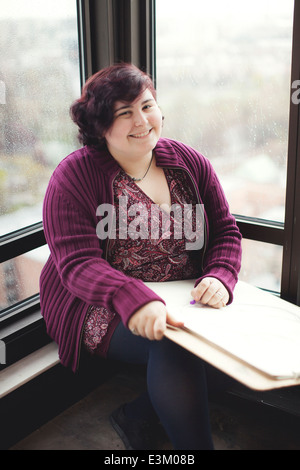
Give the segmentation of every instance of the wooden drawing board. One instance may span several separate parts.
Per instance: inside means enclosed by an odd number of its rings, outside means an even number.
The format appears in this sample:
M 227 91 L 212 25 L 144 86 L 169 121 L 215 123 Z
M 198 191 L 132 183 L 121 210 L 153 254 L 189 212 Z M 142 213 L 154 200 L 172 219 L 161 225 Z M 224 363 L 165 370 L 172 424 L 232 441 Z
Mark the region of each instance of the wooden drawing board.
M 243 384 L 255 390 L 267 390 L 300 384 L 300 367 L 294 372 L 293 367 L 300 365 L 300 308 L 248 284 L 240 281 L 236 286 L 234 301 L 232 305 L 218 311 L 209 307 L 194 309 L 189 304 L 191 298 L 190 293 L 195 281 L 171 281 L 162 283 L 146 283 L 149 287 L 164 299 L 168 308 L 175 317 L 182 318 L 189 314 L 188 327 L 183 329 L 168 327 L 165 336 Z M 213 323 L 207 327 L 206 321 L 203 335 L 201 333 L 201 324 L 196 326 L 194 332 L 191 320 L 193 314 L 206 316 L 207 321 L 211 318 Z M 221 323 L 219 334 L 216 328 L 211 328 Z M 248 351 L 245 349 L 249 338 Z M 240 312 L 240 317 L 233 317 Z M 243 337 L 250 330 L 250 335 Z M 234 322 L 234 326 L 229 323 Z

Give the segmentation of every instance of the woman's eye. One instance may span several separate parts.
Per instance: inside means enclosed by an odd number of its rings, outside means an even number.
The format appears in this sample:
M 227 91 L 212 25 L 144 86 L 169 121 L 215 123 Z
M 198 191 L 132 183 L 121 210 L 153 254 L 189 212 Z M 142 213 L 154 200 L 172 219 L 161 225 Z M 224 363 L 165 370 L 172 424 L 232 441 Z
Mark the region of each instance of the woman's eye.
M 116 116 L 117 117 L 126 117 L 130 115 L 130 111 L 125 111 L 121 113 Z

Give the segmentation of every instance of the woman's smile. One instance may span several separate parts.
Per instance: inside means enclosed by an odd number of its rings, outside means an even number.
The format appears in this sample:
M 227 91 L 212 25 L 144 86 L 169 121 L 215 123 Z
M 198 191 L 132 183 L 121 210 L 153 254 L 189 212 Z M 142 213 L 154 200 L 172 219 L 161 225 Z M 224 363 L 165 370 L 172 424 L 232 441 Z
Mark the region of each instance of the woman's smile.
M 141 139 L 148 136 L 151 133 L 152 129 L 152 128 L 142 133 L 136 134 L 132 134 L 128 137 L 132 137 L 137 139 Z

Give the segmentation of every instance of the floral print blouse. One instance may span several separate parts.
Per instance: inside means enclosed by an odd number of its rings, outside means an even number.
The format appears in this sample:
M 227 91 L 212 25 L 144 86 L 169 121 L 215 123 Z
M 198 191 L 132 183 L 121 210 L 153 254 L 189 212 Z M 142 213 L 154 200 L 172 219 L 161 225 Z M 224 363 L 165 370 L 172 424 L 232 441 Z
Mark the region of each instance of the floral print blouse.
M 185 234 L 193 234 L 196 226 L 195 215 L 195 197 L 189 185 L 190 180 L 183 171 L 176 169 L 164 169 L 170 191 L 172 208 L 177 208 L 178 212 L 169 212 L 154 203 L 122 169 L 114 181 L 115 230 L 108 243 L 107 260 L 114 268 L 123 272 L 129 276 L 140 279 L 146 282 L 161 282 L 172 280 L 192 279 L 199 276 L 199 263 L 192 255 L 192 251 L 186 249 L 186 240 Z M 106 339 L 108 330 L 112 325 L 117 326 L 117 312 L 109 311 L 105 307 L 90 306 L 83 332 L 83 343 L 88 352 L 104 355 L 103 351 L 107 349 Z

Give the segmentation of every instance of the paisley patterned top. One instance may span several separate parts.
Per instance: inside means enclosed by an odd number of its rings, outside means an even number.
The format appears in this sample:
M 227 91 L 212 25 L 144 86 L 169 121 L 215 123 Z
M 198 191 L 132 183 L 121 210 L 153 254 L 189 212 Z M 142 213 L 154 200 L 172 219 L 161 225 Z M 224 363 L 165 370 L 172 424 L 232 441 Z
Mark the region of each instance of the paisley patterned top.
M 196 221 L 196 214 L 195 207 L 197 203 L 193 192 L 189 186 L 189 180 L 185 172 L 177 169 L 164 169 L 170 191 L 172 208 L 171 212 L 155 204 L 135 183 L 123 170 L 115 177 L 114 186 L 115 224 L 114 229 L 110 236 L 107 259 L 114 268 L 123 272 L 129 276 L 140 279 L 146 282 L 161 282 L 172 280 L 192 279 L 199 276 L 199 258 L 192 257 L 192 251 L 186 249 L 186 243 L 195 235 Z M 116 326 L 118 316 L 116 312 L 110 311 L 103 307 L 91 306 L 84 326 L 83 343 L 86 349 L 91 353 L 96 352 L 100 355 L 108 348 L 105 339 L 110 326 Z

